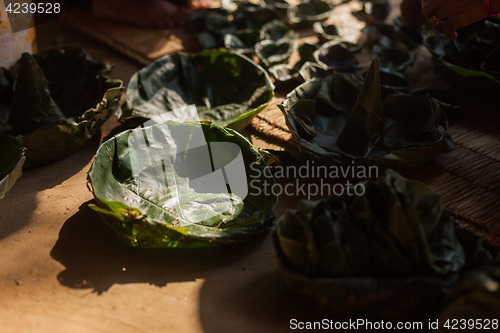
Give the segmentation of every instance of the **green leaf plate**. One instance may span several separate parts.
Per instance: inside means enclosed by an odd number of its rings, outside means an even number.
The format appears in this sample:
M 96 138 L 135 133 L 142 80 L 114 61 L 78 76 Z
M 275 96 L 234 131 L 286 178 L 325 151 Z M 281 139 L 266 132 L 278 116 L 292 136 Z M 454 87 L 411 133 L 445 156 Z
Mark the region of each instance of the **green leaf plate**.
M 274 65 L 287 62 L 297 47 L 297 41 L 283 40 L 283 39 L 278 41 L 264 40 L 256 44 L 255 48 L 255 52 L 257 56 L 262 63 L 266 67 L 270 67 Z
M 454 147 L 451 138 L 446 132 L 447 120 L 438 103 L 428 96 L 414 96 L 406 94 L 393 94 L 382 100 L 382 94 L 377 57 L 373 62 L 364 81 L 360 78 L 352 74 L 334 72 L 332 76 L 324 79 L 314 79 L 299 86 L 286 97 L 282 104 L 278 105 L 284 114 L 287 124 L 298 143 L 303 157 L 307 159 L 315 159 L 327 163 L 376 165 L 383 168 L 404 168 L 416 166 L 428 161 L 440 153 L 448 151 Z
M 292 26 L 297 27 L 311 25 L 316 22 L 326 21 L 331 15 L 333 8 L 328 2 L 320 0 L 308 0 L 310 1 L 300 2 L 297 6 L 289 7 L 287 15 L 288 19 L 288 23 Z
M 360 318 L 402 320 L 434 317 L 440 305 L 436 300 L 442 299 L 455 285 L 460 275 L 474 267 L 479 267 L 492 258 L 481 246 L 477 237 L 459 227 L 447 213 L 438 196 L 422 183 L 405 178 L 389 169 L 378 181 L 363 182 L 341 196 L 312 201 L 302 201 L 295 210 L 288 210 L 276 225 L 274 234 L 275 248 L 287 285 L 298 292 L 313 297 L 324 311 L 349 318 Z
M 265 108 L 274 95 L 274 87 L 266 71 L 245 56 L 225 50 L 206 50 L 196 54 L 174 53 L 159 59 L 132 76 L 126 94 L 126 104 L 120 117 L 121 121 L 134 121 L 141 122 L 180 108 L 192 104 L 196 105 L 200 120 L 209 120 L 220 126 L 227 126 L 237 130 L 241 130 L 248 125 L 252 118 Z
M 110 66 L 93 60 L 81 49 L 73 48 L 45 51 L 35 56 L 25 53 L 9 72 L 3 70 L 0 81 L 7 84 L 0 84 L 1 93 L 0 98 L 0 124 L 5 118 L 7 126 L 0 126 L 0 130 L 5 129 L 3 134 L 16 135 L 23 135 L 23 143 L 26 148 L 26 167 L 32 167 L 55 161 L 68 155 L 83 145 L 100 127 L 105 120 L 118 108 L 122 91 L 122 81 L 109 79 Z
M 25 149 L 22 143 L 22 139 L 9 136 L 0 136 L 0 199 L 2 199 L 9 190 L 22 175 L 22 167 L 25 161 Z
M 275 220 L 272 211 L 278 199 L 269 189 L 274 184 L 274 180 L 263 158 L 244 137 L 234 130 L 214 125 L 209 122 L 186 123 L 166 122 L 123 132 L 107 141 L 100 147 L 87 177 L 97 204 L 89 206 L 100 214 L 107 225 L 128 245 L 147 248 L 195 248 L 243 241 L 254 235 L 261 233 Z

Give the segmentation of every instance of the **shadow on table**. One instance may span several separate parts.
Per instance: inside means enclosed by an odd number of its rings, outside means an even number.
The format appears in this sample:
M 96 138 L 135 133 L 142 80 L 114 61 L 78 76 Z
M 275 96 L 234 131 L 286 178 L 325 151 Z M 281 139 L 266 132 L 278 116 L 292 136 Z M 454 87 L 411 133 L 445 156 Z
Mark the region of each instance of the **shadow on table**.
M 227 269 L 228 274 L 221 274 L 207 277 L 200 291 L 199 315 L 204 332 L 209 333 L 227 332 L 250 333 L 268 333 L 290 332 L 290 320 L 295 319 L 302 321 L 319 321 L 323 319 L 315 302 L 311 299 L 293 292 L 286 287 L 276 260 L 272 236 L 268 235 L 255 252 L 243 260 L 236 263 Z M 286 210 L 297 206 L 298 202 L 303 198 L 299 195 L 289 196 L 282 192 L 274 209 L 275 216 L 279 219 Z M 276 179 L 277 183 L 283 187 L 294 180 L 288 179 Z
M 161 287 L 171 282 L 193 281 L 204 276 L 207 272 L 228 264 L 243 257 L 262 241 L 262 237 L 258 237 L 254 242 L 210 248 L 192 249 L 141 249 L 128 246 L 122 243 L 111 230 L 100 220 L 99 216 L 88 207 L 90 201 L 81 205 L 79 211 L 67 220 L 60 231 L 59 238 L 51 252 L 51 257 L 62 263 L 67 268 L 58 275 L 58 279 L 61 284 L 73 288 L 91 288 L 96 292 L 101 293 L 107 290 L 114 284 L 147 283 Z
M 55 187 L 78 173 L 87 166 L 92 159 L 100 143 L 100 134 L 97 133 L 82 147 L 68 156 L 62 159 L 49 164 L 25 171 L 23 169 L 23 175 L 0 202 L 0 211 L 2 211 L 0 230 L 0 240 L 20 230 L 29 224 L 31 215 L 37 208 L 37 195 L 42 191 Z
M 302 322 L 307 321 L 319 321 L 323 319 L 315 303 L 310 299 L 289 291 L 285 286 L 278 270 L 274 269 L 263 274 L 256 274 L 256 276 L 233 276 L 231 280 L 225 281 L 207 279 L 201 289 L 199 313 L 203 329 L 205 333 L 228 332 L 249 333 L 251 332 L 268 333 L 290 332 L 291 326 L 291 320 L 295 319 Z M 251 275 L 250 271 L 241 273 L 244 274 Z

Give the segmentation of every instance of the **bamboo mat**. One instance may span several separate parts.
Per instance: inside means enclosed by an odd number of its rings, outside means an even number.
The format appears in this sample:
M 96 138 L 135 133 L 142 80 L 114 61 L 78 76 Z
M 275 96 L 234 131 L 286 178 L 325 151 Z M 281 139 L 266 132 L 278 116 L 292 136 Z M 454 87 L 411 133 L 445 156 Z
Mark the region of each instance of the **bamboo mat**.
M 455 144 L 455 150 L 441 155 L 431 162 L 417 169 L 411 170 L 404 175 L 424 182 L 433 190 L 442 196 L 443 204 L 459 224 L 483 237 L 494 246 L 500 247 L 500 126 L 500 116 L 498 111 L 490 108 L 488 112 L 492 112 L 484 118 L 473 112 L 453 123 L 449 130 Z

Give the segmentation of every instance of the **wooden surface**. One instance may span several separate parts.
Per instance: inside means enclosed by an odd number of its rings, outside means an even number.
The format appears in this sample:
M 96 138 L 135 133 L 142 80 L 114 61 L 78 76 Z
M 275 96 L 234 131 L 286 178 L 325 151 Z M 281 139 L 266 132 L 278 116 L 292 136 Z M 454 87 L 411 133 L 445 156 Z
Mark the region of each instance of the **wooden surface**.
M 129 57 L 142 65 L 147 65 L 153 60 L 163 55 L 181 50 L 194 51 L 199 48 L 199 43 L 195 34 L 183 28 L 157 29 L 142 28 L 127 24 L 113 22 L 97 18 L 86 11 L 78 9 L 74 9 L 61 17 L 61 23 L 68 28 L 88 36 L 116 50 L 122 54 Z
M 297 317 L 303 320 L 319 316 L 313 302 L 291 293 L 283 286 L 276 262 L 270 232 L 243 245 L 211 250 L 189 251 L 142 251 L 122 245 L 114 235 L 87 206 L 93 198 L 86 185 L 86 175 L 99 144 L 119 123 L 112 117 L 102 128 L 102 133 L 71 156 L 55 163 L 25 172 L 12 189 L 0 202 L 0 333 L 39 332 L 131 332 L 217 333 L 222 332 L 288 332 L 289 319 Z M 53 22 L 38 28 L 39 51 L 63 45 L 81 46 L 95 59 L 108 61 L 114 64 L 113 77 L 122 79 L 127 83 L 131 75 L 141 67 L 136 62 L 90 37 L 75 33 L 63 25 Z M 283 199 L 274 212 L 280 217 L 286 207 L 296 205 L 298 198 Z M 248 136 L 257 147 L 279 148 L 263 141 L 255 135 Z
M 86 175 L 98 145 L 119 124 L 111 118 L 103 127 L 101 135 L 64 160 L 27 172 L 0 203 L 0 332 L 214 332 L 289 332 L 289 320 L 293 318 L 304 321 L 324 318 L 317 310 L 313 302 L 287 291 L 281 281 L 269 233 L 244 245 L 201 251 L 143 251 L 123 246 L 87 206 L 93 198 L 86 185 Z M 480 221 L 475 230 L 489 237 L 498 236 L 499 209 L 500 115 L 494 105 L 478 105 L 472 96 L 463 94 L 467 115 L 451 119 L 450 131 L 457 145 L 457 150 L 441 156 L 428 165 L 408 171 L 407 175 L 424 180 L 443 197 L 447 206 L 461 223 Z M 127 81 L 140 66 L 121 50 L 104 41 L 99 42 L 89 34 L 78 34 L 54 21 L 38 29 L 39 49 L 43 50 L 65 44 L 83 47 L 96 59 L 109 61 L 114 64 L 114 77 Z M 249 137 L 257 147 L 279 148 L 290 136 L 276 107 L 277 100 L 259 116 L 263 127 L 267 121 L 276 122 L 283 136 L 273 137 L 264 134 L 265 130 L 255 125 Z M 299 198 L 282 196 L 275 212 L 279 217 L 286 208 L 295 206 Z

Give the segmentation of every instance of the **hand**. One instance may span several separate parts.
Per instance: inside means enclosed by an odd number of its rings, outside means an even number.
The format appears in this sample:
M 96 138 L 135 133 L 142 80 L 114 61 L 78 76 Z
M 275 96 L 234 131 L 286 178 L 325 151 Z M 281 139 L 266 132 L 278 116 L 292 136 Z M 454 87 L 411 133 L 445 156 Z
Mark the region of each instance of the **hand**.
M 456 39 L 458 36 L 456 31 L 460 28 L 488 17 L 483 7 L 483 2 L 480 0 L 422 0 L 422 11 L 425 17 L 434 28 L 439 31 L 445 33 L 448 38 L 452 39 Z
M 213 1 L 209 0 L 188 0 L 187 2 L 187 6 L 192 9 L 207 8 L 211 7 Z

